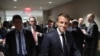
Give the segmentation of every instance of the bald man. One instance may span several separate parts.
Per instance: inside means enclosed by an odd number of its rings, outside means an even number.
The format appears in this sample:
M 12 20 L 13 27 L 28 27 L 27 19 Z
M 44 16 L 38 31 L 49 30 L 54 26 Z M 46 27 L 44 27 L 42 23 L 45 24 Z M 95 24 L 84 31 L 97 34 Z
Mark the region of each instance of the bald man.
M 97 47 L 98 37 L 98 27 L 94 20 L 95 19 L 95 15 L 93 13 L 89 13 L 88 15 L 87 13 L 87 18 L 89 25 L 87 28 L 87 31 L 83 33 L 86 35 L 85 41 L 86 39 L 86 56 L 95 56 L 95 52 Z

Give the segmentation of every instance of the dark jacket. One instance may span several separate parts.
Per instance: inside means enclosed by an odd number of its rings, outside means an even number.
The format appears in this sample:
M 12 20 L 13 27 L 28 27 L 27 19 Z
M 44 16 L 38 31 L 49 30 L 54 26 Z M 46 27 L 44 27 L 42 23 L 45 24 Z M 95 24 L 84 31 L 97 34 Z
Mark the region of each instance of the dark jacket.
M 94 22 L 92 22 L 87 29 L 87 33 L 85 38 L 86 42 L 86 47 L 89 48 L 96 48 L 97 47 L 98 37 L 98 27 L 96 23 Z
M 16 35 L 15 34 L 16 30 L 15 29 L 7 33 L 6 38 L 6 44 L 7 48 L 6 51 L 5 56 L 17 56 L 17 51 L 16 47 L 17 49 L 16 42 L 16 36 L 15 38 Z M 32 37 L 32 33 L 30 31 L 23 29 L 23 31 L 25 39 L 26 48 L 27 54 L 26 56 L 30 56 L 35 55 L 35 44 Z
M 55 31 L 52 31 L 48 33 L 45 35 L 44 36 L 43 43 L 42 41 L 41 51 L 39 55 L 40 56 L 64 56 L 64 54 L 60 40 L 57 30 L 53 30 Z M 66 32 L 67 42 L 67 48 L 66 46 L 67 50 L 66 54 L 67 52 L 67 56 L 81 56 L 80 53 L 76 47 L 71 36 L 69 32 Z

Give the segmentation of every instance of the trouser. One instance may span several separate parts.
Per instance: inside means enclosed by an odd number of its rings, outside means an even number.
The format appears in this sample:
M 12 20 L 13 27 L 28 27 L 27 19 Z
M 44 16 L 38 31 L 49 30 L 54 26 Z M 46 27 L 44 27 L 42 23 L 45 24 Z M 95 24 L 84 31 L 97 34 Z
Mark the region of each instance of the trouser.
M 95 56 L 96 49 L 94 48 L 86 48 L 84 51 L 84 56 Z

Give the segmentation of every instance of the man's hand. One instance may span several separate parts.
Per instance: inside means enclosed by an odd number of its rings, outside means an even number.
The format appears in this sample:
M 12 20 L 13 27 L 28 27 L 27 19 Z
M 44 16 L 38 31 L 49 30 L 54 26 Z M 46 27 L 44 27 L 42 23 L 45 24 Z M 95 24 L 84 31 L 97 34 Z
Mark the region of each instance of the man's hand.
M 37 34 L 37 36 L 42 36 L 42 33 L 38 32 L 36 32 Z

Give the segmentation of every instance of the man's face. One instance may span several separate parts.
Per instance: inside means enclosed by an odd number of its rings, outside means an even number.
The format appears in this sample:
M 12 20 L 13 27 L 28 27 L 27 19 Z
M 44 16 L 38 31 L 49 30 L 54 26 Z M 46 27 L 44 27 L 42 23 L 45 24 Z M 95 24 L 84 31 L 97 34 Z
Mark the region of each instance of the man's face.
M 87 17 L 88 22 L 92 22 L 94 18 L 93 18 L 92 14 L 88 14 Z
M 15 19 L 13 22 L 14 25 L 16 29 L 20 30 L 22 27 L 22 23 L 21 19 Z
M 52 28 L 54 24 L 53 22 L 49 22 L 48 25 L 48 27 Z
M 79 18 L 79 24 L 83 24 L 83 19 L 81 18 Z
M 36 25 L 36 22 L 34 18 L 30 18 L 29 22 L 31 25 L 32 26 Z
M 65 32 L 69 25 L 69 20 L 66 18 L 62 16 L 59 16 L 58 19 L 57 24 L 58 28 L 61 32 Z

